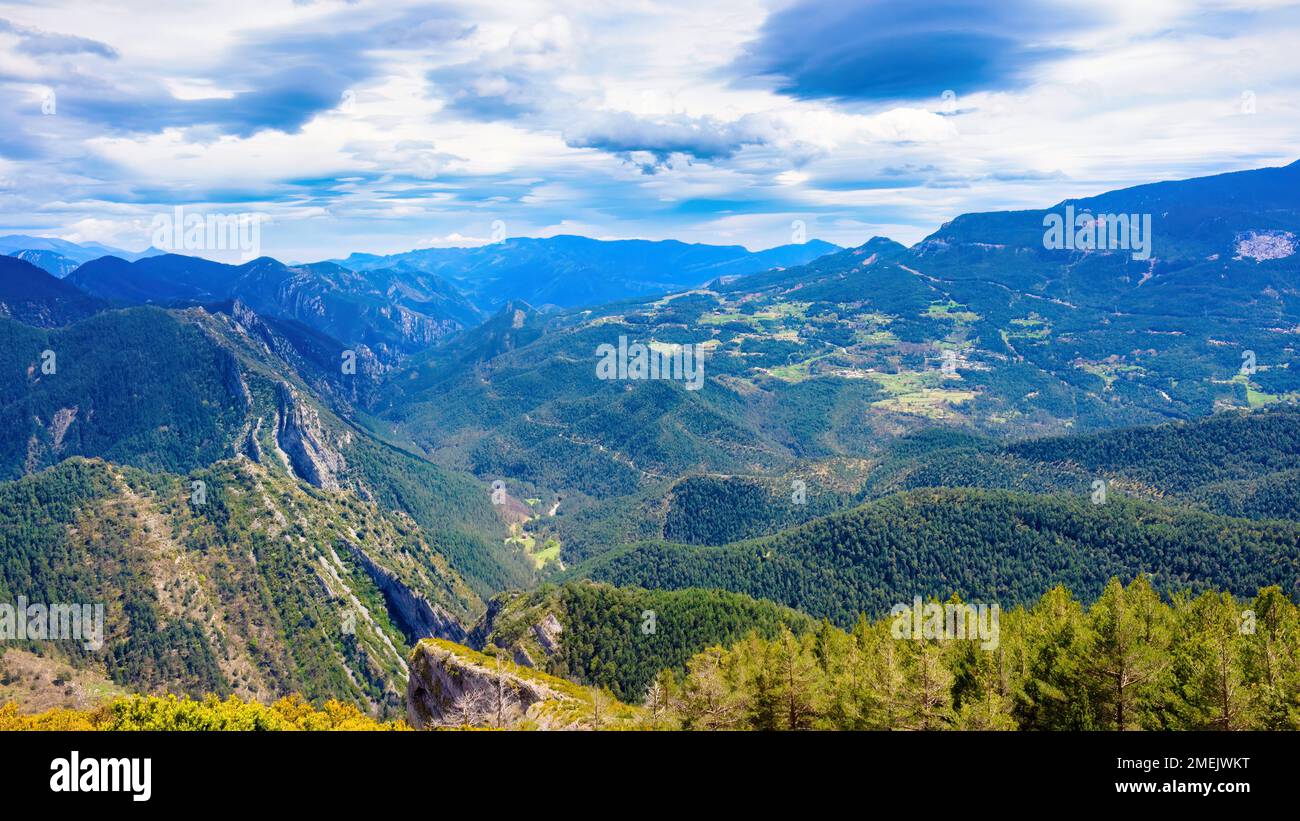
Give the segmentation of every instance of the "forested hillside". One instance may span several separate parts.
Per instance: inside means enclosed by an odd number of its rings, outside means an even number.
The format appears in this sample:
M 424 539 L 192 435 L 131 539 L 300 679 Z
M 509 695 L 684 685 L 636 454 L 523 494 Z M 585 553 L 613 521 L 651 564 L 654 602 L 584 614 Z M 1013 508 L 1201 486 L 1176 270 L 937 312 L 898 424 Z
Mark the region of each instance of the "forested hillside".
M 1113 579 L 1092 604 L 1083 604 L 1063 587 L 1054 588 L 1028 606 L 1001 611 L 996 648 L 984 650 L 978 642 L 898 639 L 892 619 L 856 621 L 848 632 L 829 626 L 799 637 L 786 632 L 772 640 L 750 638 L 730 648 L 714 647 L 691 658 L 686 676 L 662 675 L 646 701 L 653 726 L 705 730 L 837 729 L 842 730 L 1184 730 L 1300 730 L 1300 622 L 1295 604 L 1277 588 L 1265 588 L 1246 601 L 1211 592 L 1163 601 L 1141 577 L 1125 587 Z
M 522 595 L 505 594 L 490 604 L 488 614 L 470 635 L 479 645 L 506 648 L 516 657 L 555 675 L 607 688 L 619 699 L 626 701 L 638 699 L 660 669 L 683 669 L 689 656 L 714 644 L 730 644 L 750 633 L 772 638 L 783 627 L 802 635 L 816 623 L 806 615 L 768 602 L 720 590 L 652 590 L 587 583 L 571 583 Z
M 398 710 L 405 680 L 404 647 L 410 636 L 441 623 L 451 636 L 482 607 L 478 599 L 410 520 L 388 513 L 348 492 L 318 490 L 241 457 L 183 476 L 141 471 L 79 458 L 15 482 L 0 483 L 0 551 L 7 559 L 0 567 L 0 600 L 104 604 L 104 647 L 90 649 L 81 642 L 31 640 L 14 645 L 61 657 L 71 667 L 102 670 L 114 681 L 138 692 L 211 693 L 269 699 L 297 692 L 313 700 L 335 698 L 382 711 Z
M 233 357 L 208 341 L 200 330 L 156 308 L 102 313 L 64 328 L 45 331 L 9 320 L 0 321 L 0 475 L 11 479 L 71 456 L 98 456 L 125 464 L 166 471 L 186 471 L 234 454 L 243 414 L 238 391 L 239 375 Z
M 230 265 L 192 256 L 167 253 L 130 262 L 110 255 L 84 264 L 69 275 L 67 282 L 94 296 L 121 305 L 153 304 L 172 307 L 221 303 L 236 300 L 269 318 L 295 321 L 389 363 L 478 321 L 478 312 L 453 289 L 434 282 L 419 283 L 395 279 L 382 270 L 363 275 L 331 263 L 291 266 L 265 256 L 237 265 Z
M 615 550 L 574 569 L 571 573 L 617 584 L 657 588 L 716 587 L 769 599 L 846 627 L 861 612 L 875 617 L 916 595 L 998 602 L 1005 606 L 1032 601 L 1054 585 L 1063 584 L 1088 601 L 1100 594 L 1108 578 L 1148 573 L 1161 591 L 1224 589 L 1242 596 L 1271 584 L 1294 596 L 1300 583 L 1300 523 L 1238 519 L 1141 502 L 1113 494 L 1099 505 L 1086 495 L 1036 495 L 972 489 L 926 489 L 902 493 L 768 537 L 717 547 L 646 543 Z
M 1089 494 L 1095 481 L 1103 480 L 1116 492 L 1248 518 L 1295 518 L 1300 515 L 1300 496 L 1296 496 L 1296 472 L 1300 467 L 1300 411 L 1288 404 L 1252 412 L 1226 412 L 1201 420 L 1078 435 L 1036 438 L 1006 444 L 987 439 L 927 433 L 897 443 L 865 481 L 864 494 L 870 497 L 918 487 L 984 487 L 1036 492 L 1066 491 Z
M 0 317 L 10 318 L 38 327 L 56 327 L 87 317 L 106 306 L 28 261 L 10 256 L 0 256 Z
M 654 535 L 700 545 L 763 535 L 842 505 L 910 487 L 968 485 L 1040 492 L 1068 490 L 1104 477 L 1127 492 L 1255 518 L 1284 515 L 1295 496 L 1296 478 L 1257 452 L 1268 445 L 1234 442 L 1254 425 L 1107 436 L 1112 431 L 1290 405 L 1300 396 L 1294 329 L 1300 324 L 1294 249 L 1284 237 L 1299 208 L 1289 191 L 1300 166 L 1119 190 L 1080 203 L 1133 210 L 1239 189 L 1219 222 L 1210 204 L 1177 219 L 1162 209 L 1155 222 L 1164 243 L 1149 261 L 1115 249 L 1060 250 L 1043 247 L 1043 217 L 1060 209 L 963 215 L 909 249 L 883 237 L 788 268 L 712 280 L 706 287 L 567 311 L 539 312 L 514 302 L 493 320 L 493 332 L 463 335 L 419 354 L 387 379 L 391 389 L 368 408 L 395 439 L 438 462 L 541 499 L 561 498 L 583 521 L 558 523 L 563 561 L 573 565 L 605 550 L 600 541 Z M 622 339 L 661 351 L 688 344 L 704 354 L 704 384 L 695 391 L 674 380 L 602 380 L 596 375 L 596 350 Z M 881 469 L 833 491 L 812 481 L 813 507 L 781 504 L 792 492 L 778 487 L 839 462 L 877 463 Z M 896 442 L 943 431 L 970 438 L 958 448 L 897 458 Z M 649 528 L 628 528 L 600 511 L 649 511 Z M 696 515 L 705 499 L 727 500 L 737 508 Z M 1254 248 L 1252 236 L 1277 237 L 1277 253 Z M 1238 461 L 1213 469 L 1217 455 L 1244 448 Z M 772 488 L 761 504 L 756 485 Z
M 188 472 L 243 453 L 257 462 L 283 464 L 292 474 L 320 488 L 348 487 L 414 518 L 483 595 L 530 582 L 532 571 L 525 557 L 503 544 L 504 526 L 484 484 L 443 469 L 385 443 L 330 410 L 331 404 L 317 398 L 294 365 L 262 332 L 257 316 L 244 313 L 173 312 L 146 307 L 104 312 L 62 329 L 44 330 L 0 319 L 4 379 L 0 379 L 0 469 L 7 478 L 22 476 L 72 456 L 99 457 L 118 464 L 174 473 Z

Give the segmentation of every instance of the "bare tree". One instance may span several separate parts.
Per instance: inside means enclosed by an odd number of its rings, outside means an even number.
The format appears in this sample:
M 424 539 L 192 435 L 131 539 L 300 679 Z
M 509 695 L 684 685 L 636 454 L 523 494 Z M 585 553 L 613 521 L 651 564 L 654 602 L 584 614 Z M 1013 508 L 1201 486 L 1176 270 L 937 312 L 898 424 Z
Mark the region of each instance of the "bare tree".
M 592 689 L 593 717 L 593 729 L 598 731 L 601 727 L 601 709 L 605 700 L 601 688 L 595 685 Z
M 658 727 L 661 717 L 665 710 L 667 695 L 660 681 L 656 678 L 649 686 L 644 703 L 646 708 L 650 710 L 653 726 Z
M 495 726 L 499 729 L 506 727 L 507 717 L 513 713 L 519 702 L 513 687 L 506 687 L 506 677 L 503 671 L 501 655 L 495 656 L 496 664 L 496 686 L 493 693 L 491 708 L 495 715 Z
M 477 726 L 485 723 L 488 714 L 482 693 L 466 690 L 454 698 L 448 708 L 444 712 L 437 726 L 448 727 L 454 727 Z

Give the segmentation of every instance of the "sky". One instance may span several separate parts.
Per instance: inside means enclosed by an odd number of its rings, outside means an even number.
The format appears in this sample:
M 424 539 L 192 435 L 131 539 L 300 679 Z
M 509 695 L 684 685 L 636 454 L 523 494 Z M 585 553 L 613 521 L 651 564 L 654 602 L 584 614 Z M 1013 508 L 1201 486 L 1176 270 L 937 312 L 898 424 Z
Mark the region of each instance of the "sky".
M 0 136 L 0 233 L 25 233 L 143 250 L 160 214 L 257 215 L 262 253 L 295 261 L 484 243 L 506 236 L 579 235 L 744 245 L 755 250 L 815 237 L 850 247 L 880 234 L 911 245 L 962 212 L 1040 207 L 1129 185 L 1289 163 L 1300 156 L 1300 6 L 1279 0 L 1059 0 L 880 0 L 876 2 L 717 0 L 355 2 L 271 0 L 156 2 L 0 2 L 0 84 L 7 104 Z

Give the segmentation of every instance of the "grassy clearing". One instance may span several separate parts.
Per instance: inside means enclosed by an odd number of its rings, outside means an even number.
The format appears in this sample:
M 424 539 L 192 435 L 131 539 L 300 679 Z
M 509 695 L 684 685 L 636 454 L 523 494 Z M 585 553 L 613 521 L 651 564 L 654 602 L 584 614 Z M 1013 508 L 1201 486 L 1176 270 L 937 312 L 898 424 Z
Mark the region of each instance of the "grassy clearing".
M 874 346 L 892 346 L 899 343 L 898 337 L 893 333 L 884 329 L 868 331 L 860 330 L 855 332 L 854 339 L 858 344 Z
M 965 307 L 951 300 L 944 302 L 936 302 L 931 304 L 926 311 L 926 316 L 933 319 L 949 319 L 957 322 L 972 323 L 981 319 L 980 315 L 965 309 Z
M 1049 338 L 1052 330 L 1050 324 L 1036 315 L 1032 314 L 1027 318 L 1019 318 L 1010 320 L 1010 324 L 1015 328 L 1003 331 L 1005 337 L 1009 339 L 1034 340 L 1045 340 Z
M 974 399 L 976 395 L 973 391 L 934 389 L 927 389 L 922 391 L 875 401 L 872 406 L 883 410 L 935 418 L 943 418 L 954 408 Z

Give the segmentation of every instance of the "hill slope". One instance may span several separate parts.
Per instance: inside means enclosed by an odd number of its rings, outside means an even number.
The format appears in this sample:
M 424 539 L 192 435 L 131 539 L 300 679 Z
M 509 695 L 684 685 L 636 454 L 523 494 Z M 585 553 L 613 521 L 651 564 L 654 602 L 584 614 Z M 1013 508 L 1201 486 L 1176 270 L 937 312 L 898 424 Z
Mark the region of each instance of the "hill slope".
M 880 459 L 898 437 L 940 426 L 997 439 L 1103 430 L 1209 417 L 1219 411 L 1292 403 L 1299 399 L 1300 258 L 1284 240 L 1300 210 L 1299 164 L 1281 168 L 1131 188 L 1034 212 L 963 215 L 911 249 L 881 238 L 786 269 L 716 279 L 706 288 L 564 312 L 503 311 L 494 321 L 497 333 L 463 337 L 430 349 L 392 373 L 373 410 L 398 438 L 443 464 L 522 487 L 535 498 L 564 497 L 568 511 L 586 510 L 592 501 L 628 503 L 696 474 L 787 476 L 831 461 Z M 1044 246 L 1043 216 L 1066 206 L 1141 215 L 1153 211 L 1152 258 L 1136 261 L 1130 249 L 1055 250 Z M 597 349 L 621 341 L 664 351 L 691 344 L 704 353 L 704 380 L 700 390 L 687 390 L 680 380 L 600 379 Z
M 478 313 L 453 288 L 432 281 L 420 286 L 397 282 L 382 271 L 371 277 L 326 262 L 308 266 L 288 266 L 265 256 L 240 265 L 228 265 L 195 257 L 167 254 L 131 262 L 107 256 L 82 265 L 66 280 L 88 293 L 123 304 L 185 305 L 219 303 L 236 300 L 267 317 L 295 321 L 353 347 L 363 347 L 388 363 L 476 322 Z
M 87 317 L 106 306 L 102 302 L 88 296 L 70 284 L 60 280 L 28 261 L 14 257 L 0 256 L 0 317 L 10 318 L 29 325 L 46 328 L 61 326 Z
M 505 527 L 486 485 L 440 468 L 382 442 L 333 413 L 279 356 L 249 315 L 210 314 L 200 308 L 178 313 L 148 307 L 104 312 L 65 328 L 47 331 L 0 319 L 0 334 L 7 363 L 0 370 L 0 472 L 13 479 L 72 456 L 100 457 L 116 463 L 157 471 L 188 472 L 241 454 L 324 490 L 348 488 L 414 517 L 432 538 L 443 540 L 448 555 L 483 595 L 529 582 L 532 571 L 525 557 L 502 543 Z M 42 372 L 42 351 L 55 351 L 54 372 Z
M 1027 494 L 965 489 L 925 489 L 899 494 L 771 536 L 721 547 L 694 547 L 650 542 L 613 551 L 573 570 L 573 574 L 617 584 L 663 588 L 716 587 L 766 598 L 846 626 L 862 612 L 875 616 L 915 597 L 946 599 L 955 592 L 965 601 L 999 602 L 1003 607 L 1030 601 L 1058 583 L 1089 599 L 1096 597 L 1109 578 L 1151 574 L 1154 584 L 1164 591 L 1226 589 L 1241 596 L 1274 584 L 1293 596 L 1300 590 L 1300 523 L 1259 522 L 1167 508 L 1111 495 L 1104 504 L 1092 504 L 1089 497 Z
M 466 620 L 481 604 L 409 520 L 386 513 L 346 491 L 319 491 L 242 457 L 182 476 L 136 470 L 77 458 L 15 482 L 0 483 L 0 552 L 6 557 L 0 576 L 0 595 L 6 600 L 103 605 L 102 648 L 64 640 L 19 642 L 78 668 L 99 669 L 123 686 L 139 692 L 230 693 L 266 700 L 297 692 L 314 699 L 337 698 L 389 714 L 398 710 L 405 682 L 404 645 L 430 633 L 460 638 L 456 620 Z

